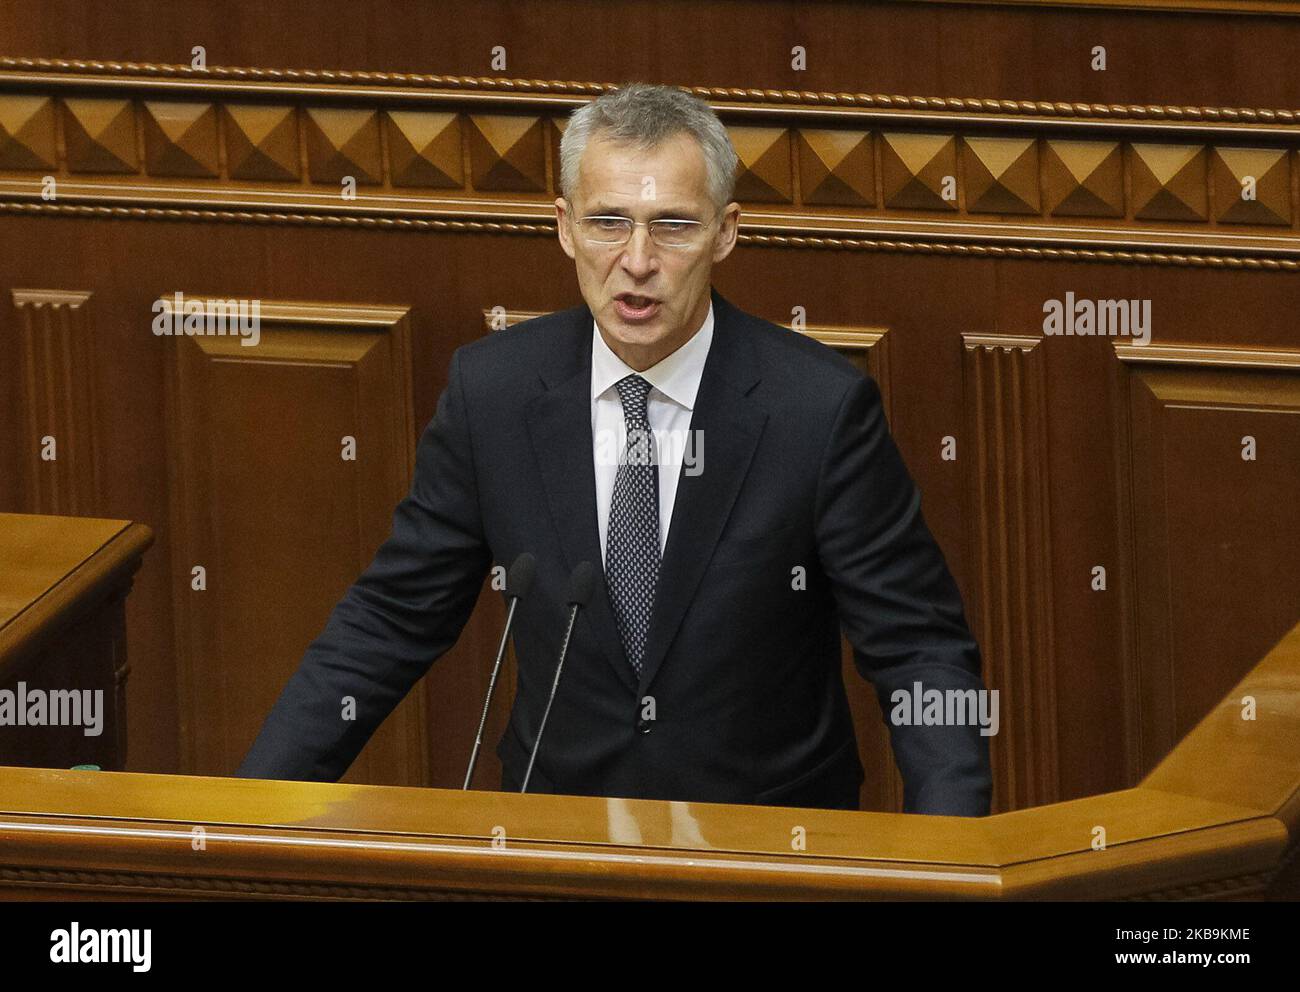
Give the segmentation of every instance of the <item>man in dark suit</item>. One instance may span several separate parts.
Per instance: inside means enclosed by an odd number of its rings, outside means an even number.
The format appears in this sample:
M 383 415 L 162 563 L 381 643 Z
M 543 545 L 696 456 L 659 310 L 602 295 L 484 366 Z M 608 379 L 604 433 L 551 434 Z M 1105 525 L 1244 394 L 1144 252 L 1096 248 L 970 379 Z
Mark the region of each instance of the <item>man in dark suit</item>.
M 557 220 L 562 247 L 575 262 L 585 304 L 501 330 L 455 351 L 437 411 L 419 443 L 413 488 L 395 511 L 392 535 L 338 606 L 281 696 L 237 774 L 251 777 L 334 780 L 343 774 L 376 727 L 461 632 L 492 562 L 509 564 L 524 550 L 537 557 L 536 581 L 515 616 L 518 692 L 502 742 L 503 789 L 519 789 L 551 686 L 563 635 L 569 573 L 582 560 L 601 568 L 604 577 L 578 621 L 529 787 L 534 792 L 855 809 L 863 774 L 840 670 L 841 626 L 884 708 L 918 689 L 982 693 L 979 650 L 966 626 L 958 590 L 921 516 L 920 499 L 888 431 L 877 386 L 829 347 L 738 310 L 710 288 L 710 269 L 735 247 L 739 206 L 731 201 L 736 157 L 723 127 L 706 104 L 675 88 L 632 84 L 576 111 L 564 135 Z M 986 815 L 991 788 L 987 740 L 972 723 L 924 725 L 898 720 L 889 725 L 909 812 Z M 340 719 L 343 698 L 356 699 L 356 719 Z

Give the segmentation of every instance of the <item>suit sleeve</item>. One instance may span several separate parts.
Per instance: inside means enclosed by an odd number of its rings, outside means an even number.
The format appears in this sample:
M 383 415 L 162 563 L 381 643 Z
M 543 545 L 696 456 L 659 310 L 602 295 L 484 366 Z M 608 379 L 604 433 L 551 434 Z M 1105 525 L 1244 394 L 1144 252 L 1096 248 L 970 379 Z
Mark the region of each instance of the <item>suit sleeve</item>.
M 876 383 L 863 377 L 851 384 L 840 404 L 822 462 L 817 493 L 816 528 L 821 565 L 831 584 L 844 632 L 853 647 L 857 669 L 874 684 L 905 787 L 905 812 L 975 816 L 987 815 L 991 796 L 991 777 L 987 738 L 977 726 L 910 726 L 890 719 L 895 693 L 901 691 L 910 699 L 918 682 L 924 690 L 983 690 L 979 649 L 965 621 L 960 595 L 941 553 L 922 517 L 919 494 L 890 435 Z
M 339 602 L 280 695 L 237 773 L 237 777 L 331 781 L 341 778 L 375 730 L 437 658 L 454 645 L 476 601 L 490 563 L 481 521 L 458 353 L 452 358 L 448 384 L 418 445 L 412 489 L 394 510 L 392 531 L 370 565 Z M 355 712 L 349 713 L 345 704 L 353 699 Z

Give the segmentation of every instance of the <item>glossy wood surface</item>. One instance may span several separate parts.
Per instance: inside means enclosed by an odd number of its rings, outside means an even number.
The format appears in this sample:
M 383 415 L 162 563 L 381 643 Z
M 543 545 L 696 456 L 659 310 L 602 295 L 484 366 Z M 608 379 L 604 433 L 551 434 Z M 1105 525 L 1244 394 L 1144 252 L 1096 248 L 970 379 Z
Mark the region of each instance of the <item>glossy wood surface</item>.
M 1295 897 L 1291 881 L 1269 885 L 1296 848 L 1300 819 L 1300 631 L 1297 626 L 1262 660 L 1137 788 L 979 819 L 364 786 L 0 768 L 0 889 L 7 898 L 216 896 L 330 898 L 567 897 L 685 899 L 1054 899 Z M 1257 719 L 1244 721 L 1241 700 L 1257 701 Z
M 118 520 L 0 513 L 0 689 L 12 694 L 16 713 L 27 690 L 101 692 L 98 731 L 88 735 L 86 726 L 0 725 L 0 764 L 67 767 L 77 764 L 98 764 L 101 768 L 122 769 L 127 755 L 126 689 L 130 668 L 126 639 L 124 602 L 143 555 L 153 541 L 152 531 L 142 525 Z
M 80 518 L 73 524 L 66 518 L 0 513 L 0 574 L 4 578 L 0 590 L 0 631 L 5 631 L 23 613 L 33 608 L 57 586 L 85 565 L 87 561 L 130 526 L 127 522 Z

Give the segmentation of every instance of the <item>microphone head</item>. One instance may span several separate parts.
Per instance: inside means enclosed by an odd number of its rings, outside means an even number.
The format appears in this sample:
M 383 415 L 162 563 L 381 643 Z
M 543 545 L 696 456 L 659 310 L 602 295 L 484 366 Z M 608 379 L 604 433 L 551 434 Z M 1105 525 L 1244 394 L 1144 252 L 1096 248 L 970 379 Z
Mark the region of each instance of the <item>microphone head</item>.
M 522 598 L 527 595 L 535 577 L 536 571 L 536 558 L 530 553 L 524 552 L 517 557 L 507 572 L 505 593 L 508 598 Z
M 596 571 L 590 562 L 582 561 L 576 566 L 571 574 L 567 601 L 569 605 L 585 606 L 589 600 L 594 590 L 596 575 Z

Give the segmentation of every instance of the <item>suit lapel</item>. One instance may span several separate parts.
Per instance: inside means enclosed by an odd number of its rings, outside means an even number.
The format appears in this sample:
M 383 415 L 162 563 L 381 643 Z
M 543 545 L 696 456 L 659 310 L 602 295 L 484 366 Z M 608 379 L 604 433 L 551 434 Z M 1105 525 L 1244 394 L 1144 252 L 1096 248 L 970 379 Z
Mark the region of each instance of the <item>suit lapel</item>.
M 596 506 L 591 415 L 591 335 L 594 327 L 589 310 L 584 305 L 571 310 L 566 324 L 560 329 L 550 363 L 539 372 L 547 390 L 528 402 L 527 426 L 538 463 L 552 521 L 556 527 L 568 572 L 586 559 L 603 575 Z M 598 582 L 590 604 L 583 610 L 608 661 L 630 692 L 635 688 L 634 673 L 624 651 L 604 581 Z
M 759 370 L 752 346 L 745 338 L 742 315 L 713 290 L 714 331 L 691 421 L 691 430 L 703 432 L 701 473 L 680 475 L 672 519 L 661 565 L 639 687 L 620 638 L 605 582 L 600 580 L 585 614 L 616 675 L 639 699 L 657 673 L 699 584 L 739 492 L 768 415 L 746 396 L 759 381 Z M 550 513 L 569 571 L 585 559 L 603 573 L 596 507 L 590 396 L 592 315 L 584 305 L 567 311 L 565 324 L 559 327 L 550 362 L 539 372 L 546 390 L 527 404 L 527 426 L 538 463 Z
M 691 430 L 703 439 L 700 474 L 680 476 L 657 586 L 638 694 L 640 699 L 659 669 L 706 569 L 744 480 L 766 420 L 766 412 L 746 396 L 760 378 L 752 344 L 746 339 L 740 313 L 713 291 L 714 331 L 691 421 Z

